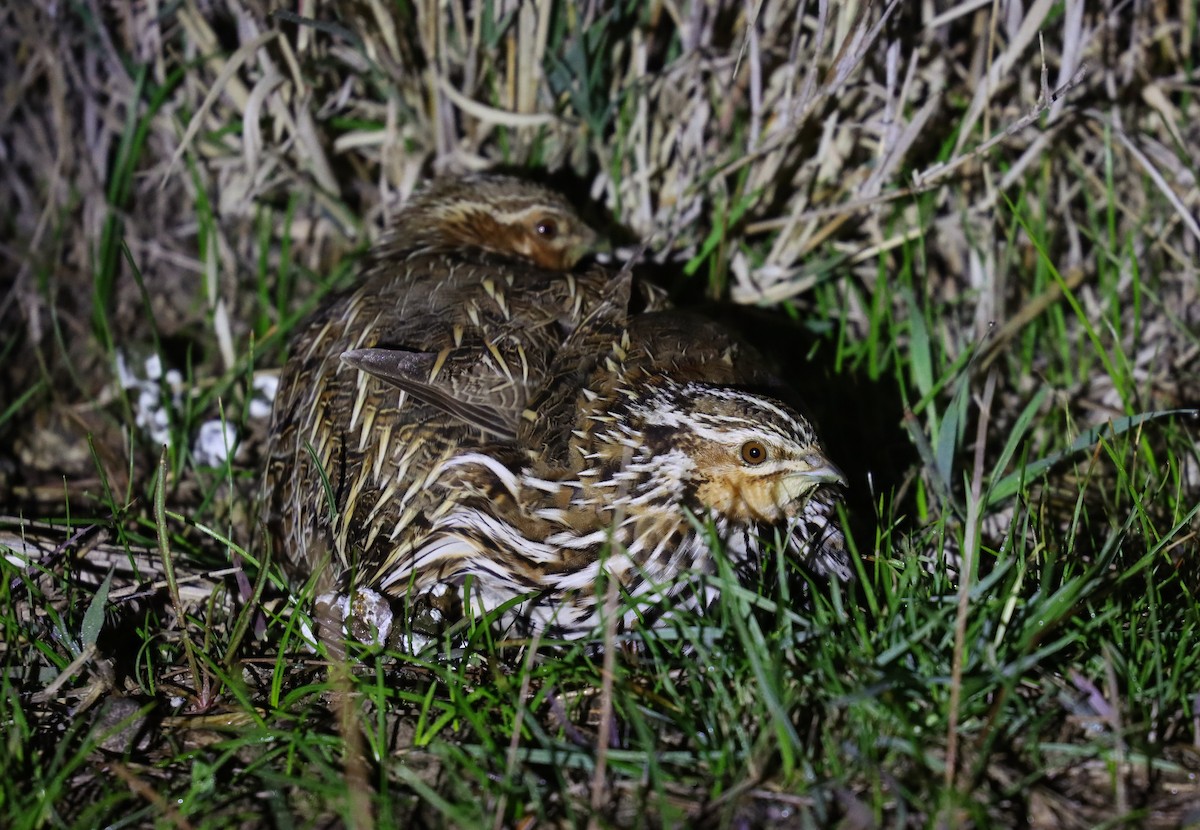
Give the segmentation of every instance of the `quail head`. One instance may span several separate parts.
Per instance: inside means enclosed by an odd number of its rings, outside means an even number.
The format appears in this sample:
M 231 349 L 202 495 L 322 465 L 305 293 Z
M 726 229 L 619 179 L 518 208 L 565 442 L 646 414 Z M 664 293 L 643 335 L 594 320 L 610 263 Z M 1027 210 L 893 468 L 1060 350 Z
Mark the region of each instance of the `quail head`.
M 484 251 L 506 258 L 527 262 L 551 271 L 568 271 L 596 246 L 599 236 L 582 220 L 568 201 L 558 192 L 526 180 L 500 175 L 480 174 L 439 179 L 412 198 L 397 217 L 390 231 L 374 252 L 375 262 L 394 263 L 397 259 L 436 253 L 463 254 L 472 251 Z

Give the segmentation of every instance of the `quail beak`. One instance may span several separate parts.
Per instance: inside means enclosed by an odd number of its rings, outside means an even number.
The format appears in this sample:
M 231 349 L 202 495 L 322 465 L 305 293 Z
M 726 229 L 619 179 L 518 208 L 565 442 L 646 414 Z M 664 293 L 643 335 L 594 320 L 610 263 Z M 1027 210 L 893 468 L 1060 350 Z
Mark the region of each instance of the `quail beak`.
M 614 249 L 609 239 L 601 236 L 590 227 L 586 227 L 583 236 L 581 240 L 581 244 L 586 246 L 587 251 L 593 253 L 600 253 L 611 254 Z
M 846 484 L 845 475 L 820 452 L 812 451 L 797 460 L 795 466 L 785 477 L 782 482 L 786 498 L 787 505 L 784 509 L 788 516 L 795 516 L 801 511 L 811 495 L 823 484 Z
M 565 259 L 572 266 L 585 257 L 599 253 L 611 253 L 611 246 L 608 240 L 601 237 L 591 228 L 582 224 L 574 235 L 573 244 L 565 251 Z
M 804 456 L 802 460 L 807 469 L 803 470 L 796 470 L 792 475 L 806 482 L 810 482 L 814 486 L 827 483 L 846 484 L 846 478 L 840 469 L 826 458 L 822 453 L 814 451 Z

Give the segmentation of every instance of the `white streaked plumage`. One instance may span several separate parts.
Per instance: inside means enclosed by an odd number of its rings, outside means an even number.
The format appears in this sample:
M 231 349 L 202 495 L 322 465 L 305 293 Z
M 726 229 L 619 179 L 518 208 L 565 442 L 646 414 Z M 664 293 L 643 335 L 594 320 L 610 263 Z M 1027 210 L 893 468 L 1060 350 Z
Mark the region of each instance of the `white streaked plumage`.
M 500 622 L 518 634 L 542 629 L 561 638 L 579 638 L 593 633 L 599 621 L 598 583 L 602 574 L 617 580 L 633 604 L 624 607 L 619 623 L 624 628 L 674 609 L 703 610 L 714 594 L 696 578 L 717 572 L 716 555 L 728 556 L 736 570 L 760 571 L 764 545 L 780 534 L 791 554 L 810 561 L 815 546 L 833 574 L 845 577 L 841 534 L 830 521 L 831 500 L 811 496 L 841 478 L 825 459 L 806 421 L 776 401 L 739 390 L 696 383 L 680 384 L 662 375 L 628 381 L 614 404 L 593 415 L 585 412 L 571 430 L 577 454 L 596 465 L 578 472 L 546 470 L 501 447 L 461 452 L 438 466 L 433 485 L 454 496 L 454 503 L 431 524 L 427 536 L 414 544 L 410 555 L 396 559 L 379 583 L 395 595 L 419 594 L 436 586 L 454 593 L 473 586 L 461 613 L 485 615 L 521 597 L 526 599 L 507 611 Z M 745 462 L 739 451 L 750 440 L 767 448 L 768 457 L 760 463 Z M 710 524 L 720 544 L 714 551 L 708 532 L 698 531 L 696 522 Z M 581 398 L 608 404 L 612 395 Z M 605 446 L 624 447 L 616 455 L 600 448 Z M 706 492 L 721 496 L 706 502 Z

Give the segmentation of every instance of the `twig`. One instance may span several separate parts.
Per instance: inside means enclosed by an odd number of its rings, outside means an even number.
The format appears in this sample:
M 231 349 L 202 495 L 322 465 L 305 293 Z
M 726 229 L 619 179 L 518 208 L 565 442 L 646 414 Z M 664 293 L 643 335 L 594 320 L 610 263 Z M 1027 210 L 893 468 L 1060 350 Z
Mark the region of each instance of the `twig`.
M 987 140 L 977 147 L 947 162 L 933 165 L 924 171 L 914 174 L 912 192 L 922 192 L 930 187 L 935 180 L 943 178 L 950 172 L 985 153 L 1001 142 L 1033 123 L 1066 93 L 1083 82 L 1090 71 L 1089 65 L 1084 63 L 1069 81 L 1047 96 L 1043 95 L 1041 99 L 1030 112 Z
M 164 819 L 175 827 L 190 830 L 193 826 L 177 808 L 174 803 L 120 762 L 112 761 L 107 765 L 107 769 L 126 784 L 131 792 L 153 805 L 158 811 L 158 818 Z

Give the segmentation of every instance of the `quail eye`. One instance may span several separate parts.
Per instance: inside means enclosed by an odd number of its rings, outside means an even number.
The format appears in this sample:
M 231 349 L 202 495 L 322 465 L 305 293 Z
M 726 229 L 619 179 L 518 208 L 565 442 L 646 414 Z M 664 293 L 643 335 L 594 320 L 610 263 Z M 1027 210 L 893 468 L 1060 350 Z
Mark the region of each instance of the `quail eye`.
M 741 450 L 741 458 L 746 464 L 754 466 L 761 464 L 767 459 L 768 455 L 767 449 L 763 443 L 756 440 L 752 440 L 743 444 Z
M 538 220 L 535 225 L 536 233 L 545 240 L 552 240 L 556 238 L 559 232 L 559 227 L 557 222 L 553 218 L 545 217 Z

